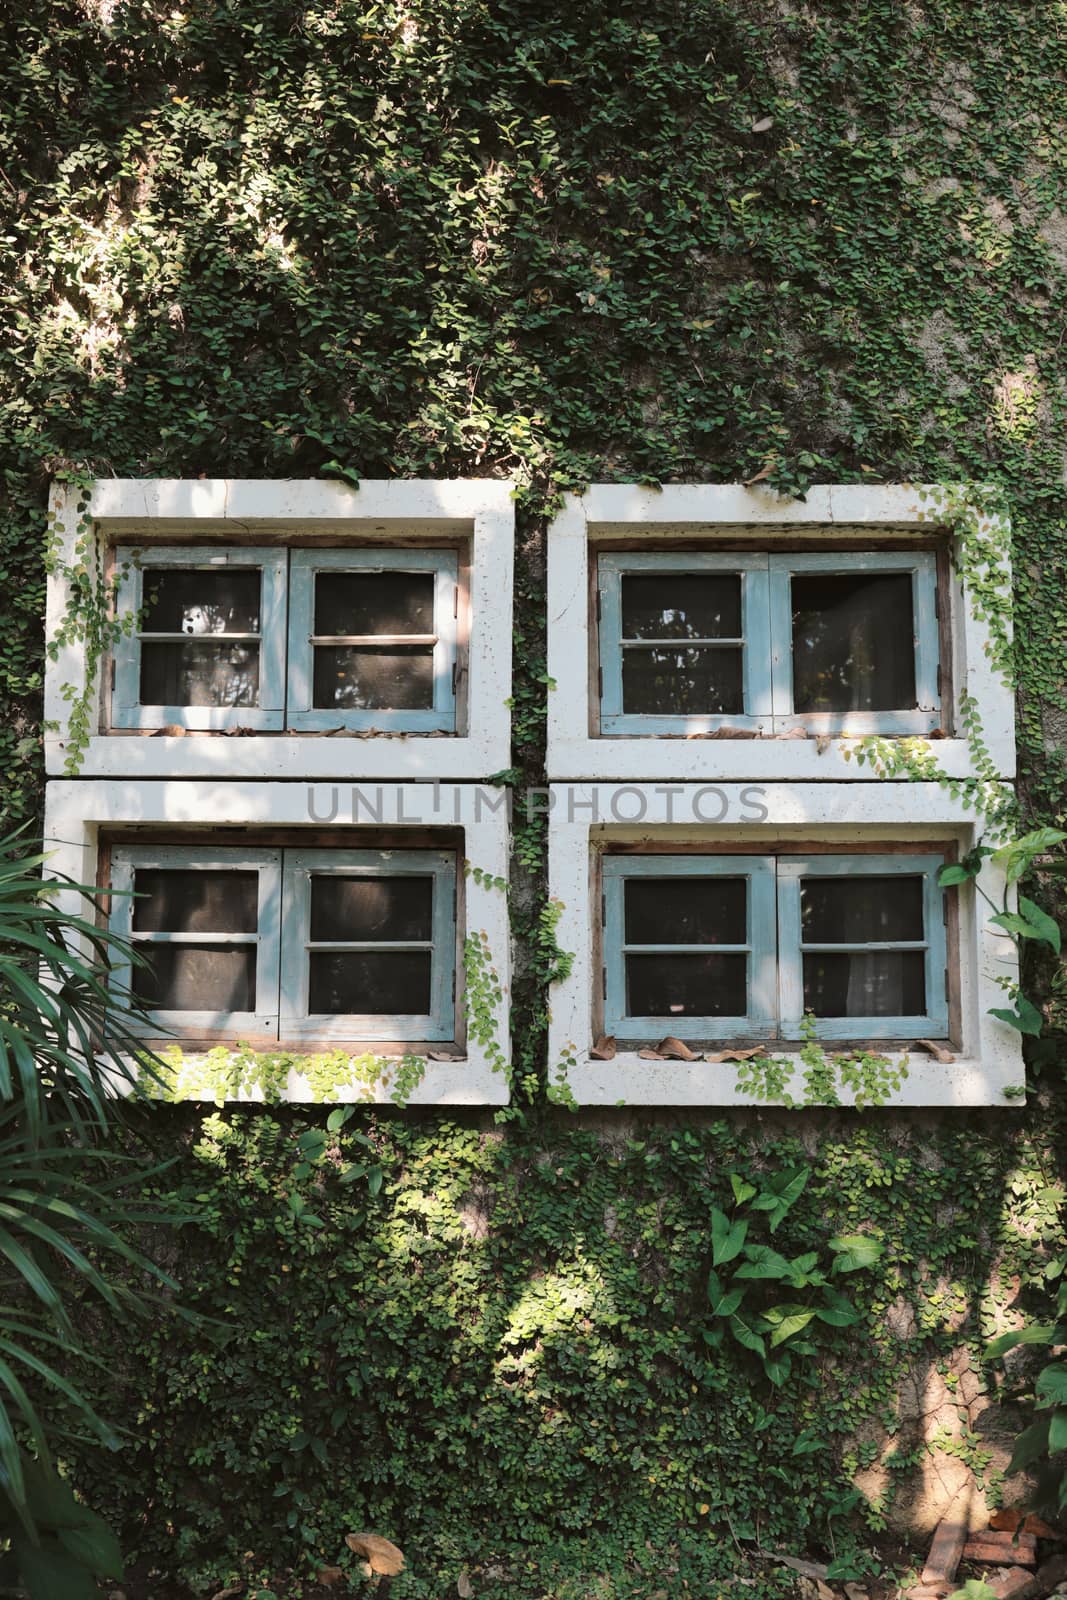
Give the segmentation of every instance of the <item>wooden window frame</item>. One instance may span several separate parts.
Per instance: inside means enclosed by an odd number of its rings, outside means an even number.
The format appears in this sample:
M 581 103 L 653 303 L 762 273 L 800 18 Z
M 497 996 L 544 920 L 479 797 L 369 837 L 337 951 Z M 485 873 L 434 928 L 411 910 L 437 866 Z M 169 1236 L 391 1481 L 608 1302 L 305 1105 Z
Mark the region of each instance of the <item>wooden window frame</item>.
M 379 546 L 350 549 L 293 548 L 289 557 L 288 675 L 286 726 L 291 731 L 327 732 L 338 728 L 368 731 L 415 733 L 456 733 L 457 723 L 459 556 L 453 548 L 392 549 Z M 316 574 L 322 571 L 345 572 L 431 572 L 434 576 L 434 707 L 423 710 L 378 709 L 362 710 L 319 708 L 313 707 L 314 641 L 314 598 Z
M 113 681 L 110 702 L 110 724 L 117 729 L 157 729 L 173 725 L 191 732 L 223 731 L 242 726 L 272 732 L 283 730 L 285 711 L 285 624 L 287 600 L 287 551 L 283 548 L 232 544 L 224 546 L 185 545 L 120 547 L 116 553 L 121 563 L 116 598 L 118 617 L 134 619 L 131 628 L 120 634 L 113 649 Z M 145 604 L 145 572 L 157 568 L 209 571 L 257 566 L 262 571 L 259 641 L 259 694 L 257 706 L 145 706 L 140 701 L 141 644 L 156 637 L 140 628 Z M 226 639 L 227 635 L 190 635 L 188 641 Z
M 935 550 L 828 549 L 816 551 L 596 550 L 592 553 L 595 564 L 597 694 L 591 700 L 598 713 L 594 737 L 640 736 L 683 737 L 719 732 L 760 733 L 783 736 L 797 729 L 816 735 L 922 736 L 942 727 L 942 630 L 940 621 L 938 556 Z M 743 712 L 699 715 L 628 713 L 623 710 L 622 686 L 621 579 L 630 572 L 683 574 L 702 571 L 738 573 L 742 579 L 742 652 Z M 894 711 L 796 713 L 793 709 L 793 675 L 791 581 L 794 573 L 911 573 L 917 708 Z
M 936 878 L 946 858 L 944 850 L 915 853 L 812 849 L 808 854 L 791 847 L 778 853 L 604 853 L 600 862 L 603 987 L 602 1031 L 622 1040 L 645 1043 L 672 1034 L 684 1040 L 779 1040 L 784 1044 L 804 1038 L 803 969 L 804 945 L 801 936 L 800 884 L 805 876 L 923 876 L 924 939 L 920 942 L 894 941 L 891 948 L 923 949 L 927 1009 L 922 1017 L 852 1017 L 816 1019 L 816 1035 L 824 1040 L 875 1041 L 949 1037 L 947 897 Z M 728 953 L 744 949 L 750 953 L 749 1006 L 744 1017 L 633 1017 L 625 1009 L 625 959 L 630 948 L 624 939 L 623 887 L 627 879 L 650 875 L 658 877 L 746 876 L 748 940 L 746 946 L 708 945 L 700 948 Z M 882 947 L 843 943 L 835 948 L 850 950 Z M 678 944 L 658 947 L 663 955 L 683 950 Z

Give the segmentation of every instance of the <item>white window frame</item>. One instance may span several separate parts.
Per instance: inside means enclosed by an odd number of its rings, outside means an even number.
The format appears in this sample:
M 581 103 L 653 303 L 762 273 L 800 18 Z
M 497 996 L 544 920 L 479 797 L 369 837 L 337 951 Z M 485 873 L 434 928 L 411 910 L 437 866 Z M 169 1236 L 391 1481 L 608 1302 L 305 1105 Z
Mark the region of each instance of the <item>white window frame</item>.
M 139 626 L 121 636 L 113 650 L 114 680 L 111 698 L 111 726 L 121 729 L 156 729 L 175 724 L 191 731 L 222 730 L 235 727 L 281 730 L 284 720 L 285 672 L 286 551 L 274 548 L 157 546 L 145 551 L 119 550 L 118 558 L 121 562 L 117 600 L 118 614 L 141 622 L 146 599 L 146 573 L 159 568 L 209 571 L 256 566 L 262 570 L 259 642 L 259 697 L 255 707 L 174 705 L 170 706 L 142 705 L 140 698 L 142 642 L 180 637 L 147 633 Z M 226 635 L 181 635 L 190 642 L 225 640 Z
M 463 546 L 470 552 L 462 616 L 469 630 L 459 664 L 457 703 L 466 707 L 458 733 L 385 729 L 379 737 L 353 725 L 337 733 L 257 730 L 244 737 L 226 737 L 224 729 L 191 736 L 108 727 L 109 684 L 96 684 L 92 733 L 78 770 L 85 779 L 208 778 L 224 780 L 440 780 L 473 783 L 509 767 L 514 543 L 512 484 L 497 480 L 365 480 L 358 489 L 322 480 L 100 480 L 91 485 L 86 513 L 92 520 L 96 546 L 87 557 L 105 563 L 114 547 L 140 548 L 150 560 L 156 547 L 179 547 L 193 558 L 202 547 L 233 545 L 238 534 L 260 546 L 284 547 L 288 540 L 346 550 L 400 551 Z M 45 671 L 46 772 L 64 776 L 70 747 L 72 707 L 86 689 L 85 651 L 80 639 L 58 646 Z M 49 502 L 59 560 L 48 577 L 46 631 L 52 641 L 60 635 L 72 595 L 72 572 L 87 560 L 77 488 L 56 484 Z M 239 712 L 236 725 L 251 727 L 251 718 Z
M 817 486 L 802 501 L 788 501 L 771 492 L 731 485 L 667 486 L 658 491 L 633 485 L 592 485 L 583 495 L 569 495 L 547 532 L 548 672 L 557 687 L 549 692 L 547 769 L 550 781 L 709 781 L 774 780 L 864 782 L 870 772 L 850 759 L 855 739 L 880 730 L 857 714 L 835 720 L 833 713 L 795 718 L 785 694 L 779 694 L 770 714 L 748 727 L 733 717 L 688 720 L 687 737 L 632 737 L 611 730 L 598 734 L 597 656 L 592 621 L 596 555 L 619 552 L 620 559 L 659 552 L 673 560 L 688 548 L 714 553 L 717 544 L 759 548 L 791 569 L 813 559 L 831 564 L 859 548 L 882 564 L 917 564 L 932 536 L 948 536 L 931 510 L 940 491 L 916 486 Z M 948 646 L 941 668 L 952 697 L 944 704 L 951 732 L 930 745 L 940 768 L 949 777 L 977 777 L 958 714 L 965 691 L 978 707 L 986 746 L 999 776 L 1011 780 L 1015 772 L 1013 692 L 992 663 L 989 624 L 973 615 L 972 600 L 962 575 L 953 571 L 948 586 Z M 938 718 L 919 712 L 896 721 L 899 734 L 923 736 Z M 783 544 L 817 539 L 818 551 L 785 552 Z M 928 650 L 917 665 L 924 684 L 930 683 Z M 1010 596 L 1010 570 L 1001 568 L 1005 594 Z M 928 598 L 921 598 L 917 619 L 928 615 Z
M 804 863 L 808 846 L 843 856 L 906 843 L 924 847 L 934 859 L 954 849 L 961 858 L 977 844 L 980 826 L 964 804 L 935 783 L 599 783 L 550 785 L 549 838 L 550 895 L 561 905 L 556 940 L 573 958 L 569 972 L 552 988 L 549 1030 L 549 1072 L 560 1071 L 580 1105 L 752 1105 L 738 1087 L 736 1064 L 643 1060 L 636 1049 L 620 1046 L 611 1061 L 593 1057 L 603 990 L 598 854 L 608 850 L 683 852 L 712 846 L 730 853 L 742 843 L 759 853 L 771 850 Z M 907 1057 L 908 1076 L 891 1103 L 903 1106 L 1005 1105 L 1005 1093 L 1020 1095 L 1025 1083 L 1020 1035 L 989 1012 L 1005 1004 L 1002 983 L 1018 981 L 1018 955 L 1012 939 L 989 921 L 992 909 L 979 891 L 999 905 L 1005 896 L 1004 873 L 994 860 L 985 859 L 976 882 L 956 889 L 955 933 L 948 945 L 948 965 L 959 996 L 953 1009 L 958 1033 L 946 1042 L 953 1061 L 939 1061 L 916 1045 L 887 1044 L 883 1052 L 897 1064 Z M 790 1092 L 803 1099 L 803 1069 L 794 1045 L 769 1043 L 766 1050 L 796 1061 Z M 664 1018 L 657 1040 L 678 1031 Z M 833 1027 L 820 1030 L 833 1050 Z
M 415 1105 L 506 1105 L 509 1087 L 496 1051 L 508 1058 L 510 1022 L 510 933 L 506 897 L 500 886 L 509 869 L 509 829 L 507 809 L 489 804 L 481 785 L 446 783 L 353 784 L 149 779 L 130 787 L 101 780 L 54 780 L 46 786 L 45 829 L 47 869 L 78 884 L 98 882 L 101 852 L 111 832 L 135 825 L 154 829 L 197 830 L 196 841 L 183 840 L 201 861 L 219 841 L 219 828 L 309 830 L 308 849 L 316 848 L 324 827 L 336 825 L 345 849 L 373 848 L 368 830 L 386 827 L 401 840 L 442 828 L 461 832 L 457 873 L 469 862 L 462 887 L 463 924 L 456 932 L 460 953 L 465 940 L 476 939 L 493 966 L 501 995 L 487 1000 L 489 1033 L 468 1029 L 466 1040 L 440 1053 L 448 1059 L 434 1060 L 423 1050 L 424 1071 L 408 1102 Z M 339 1092 L 338 1099 L 390 1102 L 390 1084 L 380 1081 L 368 1089 L 355 1083 Z M 313 1085 L 292 1066 L 282 1098 L 294 1102 L 314 1101 Z M 60 885 L 56 903 L 82 915 L 85 906 L 77 892 Z M 233 1089 L 231 1099 L 261 1100 L 263 1090 L 255 1087 Z M 403 1044 L 383 1040 L 378 1054 L 399 1054 Z M 191 1043 L 184 1052 L 194 1067 L 198 1050 Z M 238 843 L 234 854 L 256 854 Z M 464 991 L 457 980 L 457 1012 Z M 342 1049 L 344 1041 L 333 1040 L 331 1050 Z

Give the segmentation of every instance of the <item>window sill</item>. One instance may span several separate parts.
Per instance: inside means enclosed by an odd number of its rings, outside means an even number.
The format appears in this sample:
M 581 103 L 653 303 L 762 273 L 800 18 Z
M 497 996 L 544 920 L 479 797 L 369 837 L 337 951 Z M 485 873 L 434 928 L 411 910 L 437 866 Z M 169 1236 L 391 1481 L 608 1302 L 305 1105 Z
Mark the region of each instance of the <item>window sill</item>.
M 549 781 L 638 781 L 643 782 L 800 781 L 869 782 L 878 776 L 867 762 L 861 765 L 856 758 L 865 736 L 797 734 L 732 737 L 717 734 L 692 736 L 648 735 L 633 737 L 573 737 L 550 733 L 547 761 Z M 966 741 L 961 738 L 924 739 L 918 755 L 949 778 L 977 777 Z M 1001 756 L 1000 776 L 1009 780 L 1015 773 L 1014 751 L 1009 746 Z M 670 751 L 651 763 L 649 750 L 658 744 Z M 650 768 L 657 766 L 664 768 L 661 781 Z
M 436 733 L 283 733 L 159 735 L 146 730 L 92 736 L 79 766 L 77 777 L 95 779 L 219 778 L 229 780 L 359 780 L 362 776 L 398 781 L 437 778 L 449 781 L 476 781 L 509 765 L 511 744 L 505 728 L 498 733 L 473 737 Z M 67 746 L 63 740 L 52 737 L 45 740 L 46 769 L 49 776 L 66 775 Z
M 651 1061 L 634 1051 L 625 1051 L 606 1062 L 592 1060 L 588 1053 L 580 1054 L 567 1066 L 566 1082 L 577 1103 L 584 1106 L 666 1106 L 689 1107 L 744 1106 L 751 1108 L 758 1103 L 738 1086 L 739 1064 L 674 1061 Z M 909 1077 L 885 1103 L 894 1107 L 956 1107 L 1024 1104 L 1022 1061 L 998 1062 L 995 1068 L 976 1058 L 960 1057 L 951 1063 L 939 1063 L 922 1051 L 894 1049 L 883 1053 L 894 1066 L 906 1060 Z M 803 1066 L 796 1053 L 796 1069 L 787 1091 L 797 1102 L 804 1101 Z M 842 1088 L 840 1098 L 843 1105 L 854 1104 L 851 1092 Z M 768 1055 L 788 1054 L 771 1050 Z
M 182 1102 L 241 1104 L 334 1104 L 500 1106 L 508 1103 L 509 1091 L 504 1075 L 463 1054 L 443 1062 L 421 1057 L 423 1073 L 413 1086 L 398 1093 L 397 1072 L 404 1058 L 391 1046 L 349 1047 L 349 1074 L 318 1065 L 309 1073 L 291 1064 L 282 1081 L 270 1081 L 268 1064 L 272 1056 L 289 1055 L 331 1064 L 342 1053 L 335 1044 L 315 1051 L 306 1041 L 291 1047 L 275 1042 L 247 1055 L 247 1068 L 228 1066 L 239 1054 L 237 1045 L 228 1042 L 222 1045 L 227 1061 L 212 1059 L 211 1047 L 201 1043 L 183 1050 L 166 1089 L 162 1089 L 142 1074 L 141 1087 L 149 1098 Z M 177 1041 L 157 1042 L 162 1050 L 173 1049 Z M 264 1062 L 262 1071 L 257 1070 L 257 1058 Z

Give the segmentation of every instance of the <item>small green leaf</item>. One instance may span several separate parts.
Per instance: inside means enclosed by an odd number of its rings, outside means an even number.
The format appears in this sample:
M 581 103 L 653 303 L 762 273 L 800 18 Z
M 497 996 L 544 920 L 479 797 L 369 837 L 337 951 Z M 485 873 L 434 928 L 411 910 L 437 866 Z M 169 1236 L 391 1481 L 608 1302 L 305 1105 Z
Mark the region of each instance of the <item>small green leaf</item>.
M 756 1186 L 742 1179 L 735 1174 L 731 1174 L 730 1179 L 735 1201 L 739 1205 L 744 1203 L 756 1193 Z

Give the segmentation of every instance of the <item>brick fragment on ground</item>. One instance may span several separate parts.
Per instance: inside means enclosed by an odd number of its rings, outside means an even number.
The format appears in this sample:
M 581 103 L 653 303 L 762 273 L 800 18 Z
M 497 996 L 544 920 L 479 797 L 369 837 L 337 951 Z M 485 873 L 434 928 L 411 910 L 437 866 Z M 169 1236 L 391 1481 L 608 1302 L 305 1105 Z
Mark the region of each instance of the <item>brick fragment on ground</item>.
M 963 1551 L 963 1559 L 980 1563 L 1000 1563 L 1013 1566 L 1035 1566 L 1037 1558 L 1036 1538 L 1030 1534 L 987 1529 L 968 1540 Z
M 985 1581 L 999 1600 L 1033 1600 L 1042 1592 L 1036 1576 L 1025 1568 L 1017 1567 L 1001 1568 L 994 1573 L 986 1576 Z
M 966 1501 L 958 1496 L 937 1526 L 919 1582 L 924 1587 L 950 1584 L 955 1575 L 966 1544 L 968 1531 Z
M 953 1586 L 948 1580 L 935 1584 L 922 1584 L 902 1592 L 903 1600 L 945 1600 Z
M 1001 1508 L 994 1511 L 989 1517 L 989 1527 L 994 1530 L 1014 1532 L 1021 1527 L 1024 1532 L 1037 1538 L 1062 1542 L 1067 1541 L 1067 1533 L 1054 1527 L 1035 1514 L 1029 1514 L 1016 1508 Z

